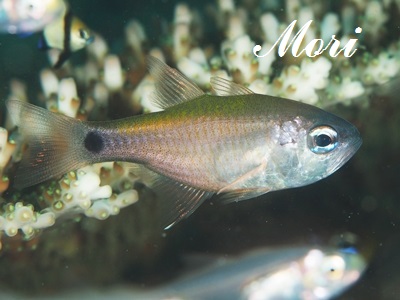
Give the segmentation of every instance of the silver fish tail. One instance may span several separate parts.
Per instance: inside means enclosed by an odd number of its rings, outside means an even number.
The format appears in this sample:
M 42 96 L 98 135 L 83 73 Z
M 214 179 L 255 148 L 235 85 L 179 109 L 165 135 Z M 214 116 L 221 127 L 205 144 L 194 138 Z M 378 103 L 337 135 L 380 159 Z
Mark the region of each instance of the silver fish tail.
M 69 171 L 77 169 L 86 165 L 93 160 L 90 155 L 82 146 L 88 130 L 84 123 L 78 120 L 54 113 L 30 104 L 21 101 L 11 100 L 6 104 L 11 117 L 15 124 L 28 144 L 28 148 L 18 169 L 16 174 L 14 186 L 17 188 L 24 188 L 64 174 Z

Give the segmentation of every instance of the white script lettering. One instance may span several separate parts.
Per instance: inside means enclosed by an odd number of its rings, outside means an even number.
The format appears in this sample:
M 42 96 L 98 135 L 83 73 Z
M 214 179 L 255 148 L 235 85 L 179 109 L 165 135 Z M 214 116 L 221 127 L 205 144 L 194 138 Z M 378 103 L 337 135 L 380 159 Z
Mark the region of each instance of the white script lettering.
M 314 57 L 321 54 L 330 47 L 329 54 L 332 57 L 337 57 L 342 52 L 345 57 L 352 57 L 357 50 L 358 49 L 354 48 L 358 40 L 359 39 L 349 39 L 343 48 L 339 49 L 340 45 L 340 41 L 336 39 L 335 35 L 332 35 L 332 37 L 328 44 L 324 47 L 324 41 L 321 39 L 314 39 L 310 42 L 307 45 L 304 49 L 299 52 L 300 45 L 301 45 L 309 27 L 313 21 L 312 19 L 303 25 L 290 42 L 289 41 L 291 34 L 292 36 L 293 29 L 296 24 L 297 20 L 293 20 L 283 32 L 274 44 L 265 54 L 261 55 L 257 54 L 262 50 L 262 45 L 257 45 L 253 47 L 253 51 L 254 55 L 260 58 L 264 57 L 270 53 L 279 43 L 278 54 L 281 58 L 284 56 L 291 46 L 292 48 L 292 55 L 295 57 L 299 57 L 304 51 L 308 57 Z M 361 33 L 362 29 L 359 27 L 355 29 L 355 33 Z

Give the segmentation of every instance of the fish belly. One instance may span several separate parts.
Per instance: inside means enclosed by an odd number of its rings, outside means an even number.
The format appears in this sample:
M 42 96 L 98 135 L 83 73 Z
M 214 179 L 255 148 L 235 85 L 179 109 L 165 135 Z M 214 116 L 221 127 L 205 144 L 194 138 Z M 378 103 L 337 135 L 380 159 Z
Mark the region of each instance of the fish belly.
M 275 144 L 269 124 L 264 122 L 223 121 L 219 122 L 192 122 L 178 128 L 168 128 L 163 132 L 146 139 L 144 147 L 146 150 L 143 154 L 146 167 L 175 180 L 200 189 L 217 192 L 233 183 L 244 176 L 248 176 L 232 188 L 236 189 L 246 188 L 247 189 L 264 187 L 267 183 L 266 178 L 270 180 L 281 181 L 278 174 L 269 170 L 274 164 L 267 162 L 271 159 L 271 155 L 275 150 Z

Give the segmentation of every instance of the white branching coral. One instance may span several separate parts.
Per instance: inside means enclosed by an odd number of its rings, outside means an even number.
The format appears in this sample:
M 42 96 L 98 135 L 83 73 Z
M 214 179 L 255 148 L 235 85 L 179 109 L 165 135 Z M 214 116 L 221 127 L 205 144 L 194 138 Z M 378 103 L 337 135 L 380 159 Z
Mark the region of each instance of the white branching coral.
M 391 5 L 374 1 L 367 1 L 363 3 L 343 4 L 340 11 L 325 12 L 326 5 L 298 0 L 288 0 L 285 5 L 286 13 L 286 20 L 275 14 L 272 9 L 277 9 L 278 4 L 263 4 L 267 7 L 271 6 L 271 13 L 267 11 L 259 15 L 259 20 L 252 19 L 252 15 L 244 12 L 242 7 L 235 7 L 230 1 L 219 1 L 216 20 L 217 24 L 225 24 L 223 30 L 227 39 L 221 43 L 221 55 L 223 63 L 217 68 L 227 68 L 234 81 L 248 86 L 255 92 L 289 98 L 324 107 L 333 103 L 343 102 L 347 104 L 365 93 L 369 92 L 366 86 L 381 84 L 393 78 L 398 74 L 399 66 L 399 54 L 396 46 L 394 51 L 382 51 L 372 59 L 365 61 L 359 51 L 356 56 L 349 58 L 343 57 L 343 51 L 338 57 L 329 57 L 329 49 L 321 55 L 316 57 L 311 61 L 304 53 L 297 59 L 293 58 L 290 41 L 301 27 L 309 20 L 313 20 L 304 37 L 303 41 L 300 45 L 300 52 L 312 39 L 321 38 L 326 47 L 333 37 L 341 43 L 341 47 L 358 34 L 359 43 L 357 47 L 365 48 L 364 43 L 375 45 L 372 40 L 379 40 L 385 31 L 383 27 L 388 21 L 388 11 Z M 200 64 L 190 57 L 191 50 L 185 49 L 186 56 L 176 61 L 178 67 L 184 74 L 203 87 L 207 87 L 206 79 L 209 74 L 204 63 Z M 276 53 L 280 42 L 279 38 L 288 25 L 294 20 L 298 21 L 287 45 L 286 57 L 279 58 Z M 247 25 L 259 21 L 261 45 L 260 58 L 255 57 L 251 51 L 255 43 L 253 40 L 254 34 Z M 273 64 L 278 61 L 281 67 L 280 74 L 273 70 Z M 214 57 L 207 56 L 208 64 Z M 359 24 L 362 28 L 355 30 Z M 336 37 L 340 33 L 343 37 Z
M 327 96 L 326 100 L 326 106 L 335 104 L 339 103 L 350 104 L 350 100 L 358 97 L 362 95 L 365 91 L 365 89 L 360 81 L 353 81 L 348 77 L 341 79 L 340 77 L 336 77 L 330 84 L 325 91 Z
M 286 98 L 298 100 L 310 104 L 315 104 L 318 100 L 318 96 L 316 91 L 325 88 L 328 83 L 328 76 L 332 65 L 330 61 L 323 57 L 321 57 L 313 62 L 313 61 L 306 59 L 302 60 L 301 66 L 299 67 L 293 65 L 285 69 L 281 76 L 275 79 L 272 85 L 272 90 L 273 94 Z
M 58 93 L 59 81 L 55 73 L 50 69 L 46 68 L 47 69 L 43 69 L 40 73 L 40 81 L 42 89 L 44 96 L 46 99 L 50 99 L 54 97 L 57 97 Z
M 34 211 L 33 205 L 25 205 L 21 202 L 17 202 L 16 204 L 9 203 L 3 206 L 3 212 L 0 216 L 0 232 L 4 232 L 8 237 L 12 237 L 17 235 L 19 230 L 23 233 L 25 239 L 31 238 L 42 229 L 53 226 L 55 222 L 55 214 L 51 211 L 39 213 Z
M 179 60 L 177 64 L 179 70 L 188 77 L 192 79 L 200 86 L 204 88 L 208 88 L 210 82 L 211 74 L 210 70 L 204 51 L 199 48 L 194 48 L 189 53 L 188 57 L 184 57 Z
M 134 203 L 138 200 L 138 195 L 131 184 L 131 189 L 128 189 L 118 194 L 114 194 L 110 185 L 101 185 L 100 172 L 100 168 L 91 166 L 81 169 L 76 172 L 71 172 L 58 182 L 56 186 L 50 187 L 44 191 L 43 198 L 49 205 L 44 211 L 51 211 L 57 217 L 72 214 L 83 213 L 87 216 L 103 220 L 107 218 L 111 215 L 115 215 L 119 213 L 120 209 Z
M 111 215 L 116 215 L 119 213 L 120 209 L 130 205 L 134 203 L 138 200 L 138 194 L 136 190 L 128 190 L 117 195 L 113 194 L 110 198 L 106 199 L 101 199 L 93 203 L 91 207 L 84 212 L 87 217 L 93 217 L 100 220 L 103 220 L 107 218 Z
M 280 35 L 280 30 L 282 26 L 280 25 L 279 21 L 275 15 L 271 13 L 264 13 L 260 18 L 260 25 L 263 32 L 263 37 L 266 42 L 273 44 L 277 41 Z
M 132 101 L 134 104 L 139 104 L 143 109 L 145 113 L 161 111 L 162 110 L 159 106 L 155 105 L 152 99 L 153 99 L 153 95 L 155 91 L 155 87 L 154 80 L 150 75 L 147 75 L 139 84 L 136 88 L 132 94 Z
M 366 7 L 364 15 L 361 26 L 372 39 L 376 41 L 381 33 L 384 31 L 384 25 L 388 19 L 387 15 L 383 8 L 381 1 L 369 1 Z
M 332 36 L 332 35 L 336 35 L 339 31 L 341 27 L 341 26 L 338 15 L 334 13 L 327 13 L 324 17 L 321 23 L 321 37 L 323 41 L 327 44 L 330 40 Z
M 103 60 L 104 62 L 105 57 L 108 53 L 108 46 L 106 42 L 102 36 L 95 33 L 95 37 L 93 42 L 87 46 L 87 50 L 91 58 L 93 58 L 98 64 L 102 65 Z
M 77 89 L 76 84 L 73 78 L 64 78 L 59 82 L 58 99 L 57 104 L 59 112 L 67 116 L 72 117 L 76 117 L 80 104 L 80 100 L 77 94 Z
M 105 176 L 108 181 L 116 186 L 116 191 L 123 191 L 118 193 L 114 193 L 110 185 L 101 185 L 100 172 L 104 177 L 103 167 L 97 165 L 87 167 L 76 172 L 71 172 L 67 174 L 60 180 L 56 184 L 52 184 L 44 190 L 42 195 L 38 197 L 38 204 L 47 207 L 40 211 L 36 211 L 32 205 L 25 205 L 21 202 L 4 204 L 0 216 L 0 237 L 2 232 L 9 237 L 16 236 L 20 230 L 24 239 L 29 239 L 35 236 L 43 229 L 53 226 L 58 218 L 69 216 L 74 216 L 81 213 L 87 216 L 101 220 L 107 219 L 110 215 L 117 215 L 121 209 L 138 201 L 138 192 L 132 188 L 134 181 L 131 181 L 129 186 L 125 181 L 124 189 L 118 186 L 121 181 L 134 178 L 136 181 L 137 177 L 128 177 L 129 170 L 119 165 L 114 168 L 114 172 L 108 172 L 108 176 Z
M 374 84 L 383 84 L 387 82 L 398 74 L 400 67 L 400 62 L 397 57 L 385 52 L 381 52 L 378 57 L 371 59 L 366 67 L 363 72 L 362 79 L 364 83 L 369 85 Z
M 108 55 L 105 57 L 104 68 L 104 82 L 108 89 L 112 92 L 119 91 L 122 87 L 124 82 L 123 73 L 120 61 L 117 55 Z
M 111 186 L 100 186 L 100 176 L 94 172 L 86 172 L 82 170 L 78 170 L 77 172 L 71 172 L 64 177 L 59 183 L 59 187 L 49 188 L 44 192 L 44 199 L 48 201 L 50 205 L 48 209 L 54 213 L 57 217 L 63 214 L 84 212 L 89 209 L 94 201 L 110 197 L 112 193 Z
M 27 96 L 27 87 L 25 83 L 17 79 L 12 79 L 10 82 L 10 93 L 8 97 L 8 99 L 18 99 L 22 101 L 27 101 L 28 97 Z
M 233 12 L 235 8 L 235 5 L 233 0 L 218 0 L 218 2 L 219 10 L 223 12 Z
M 178 4 L 175 9 L 174 24 L 173 40 L 174 52 L 174 57 L 176 61 L 188 54 L 191 46 L 191 42 L 190 27 L 192 20 L 192 14 L 189 8 L 186 4 Z
M 70 117 L 77 117 L 78 112 L 81 103 L 80 99 L 78 95 L 76 83 L 74 79 L 70 77 L 59 80 L 53 71 L 49 69 L 45 69 L 40 72 L 40 80 L 43 93 L 44 97 L 46 101 L 46 105 L 49 110 L 58 112 Z
M 132 50 L 134 56 L 138 57 L 139 61 L 143 61 L 145 55 L 143 49 L 143 44 L 146 40 L 146 36 L 145 31 L 141 23 L 136 20 L 131 20 L 127 25 L 125 29 L 125 34 L 126 42 Z
M 256 77 L 257 72 L 258 68 L 258 63 L 257 59 L 253 56 L 252 50 L 255 44 L 248 35 L 244 35 L 239 37 L 234 40 L 227 40 L 222 44 L 221 49 L 223 59 L 228 68 L 231 73 L 234 80 L 240 83 L 249 83 L 253 81 Z

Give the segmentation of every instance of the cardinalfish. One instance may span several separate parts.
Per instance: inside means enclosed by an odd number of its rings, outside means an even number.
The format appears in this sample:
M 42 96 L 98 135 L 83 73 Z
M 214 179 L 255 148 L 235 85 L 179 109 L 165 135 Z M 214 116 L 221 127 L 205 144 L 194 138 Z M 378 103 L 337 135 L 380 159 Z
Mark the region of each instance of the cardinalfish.
M 93 42 L 94 36 L 90 29 L 78 18 L 72 13 L 70 8 L 66 6 L 62 14 L 56 19 L 45 27 L 43 31 L 42 36 L 39 42 L 39 48 L 43 50 L 47 50 L 52 48 L 60 50 L 59 56 L 53 68 L 58 68 L 62 66 L 67 59 L 75 52 L 82 49 Z
M 150 182 L 156 193 L 160 194 L 163 213 L 162 222 L 167 228 L 191 214 L 206 199 L 216 195 L 228 202 L 249 199 L 272 191 L 308 185 L 332 174 L 353 156 L 363 142 L 356 127 L 339 117 L 313 106 L 291 100 L 265 95 L 256 94 L 247 88 L 221 78 L 215 77 L 211 79 L 212 95 L 207 94 L 180 73 L 155 58 L 149 58 L 149 69 L 155 81 L 154 101 L 163 111 L 110 121 L 100 122 L 77 120 L 16 100 L 6 102 L 11 117 L 28 143 L 28 149 L 16 174 L 15 187 L 22 188 L 36 184 L 90 164 L 109 161 L 126 161 L 139 164 L 138 173 Z
M 361 277 L 366 267 L 367 262 L 361 254 L 354 248 L 337 249 L 333 248 L 310 247 L 293 247 L 291 248 L 262 249 L 247 253 L 234 259 L 218 259 L 216 263 L 206 267 L 202 270 L 162 287 L 149 292 L 136 295 L 138 299 L 214 299 L 271 300 L 275 299 L 286 300 L 314 300 L 331 299 L 340 295 Z

